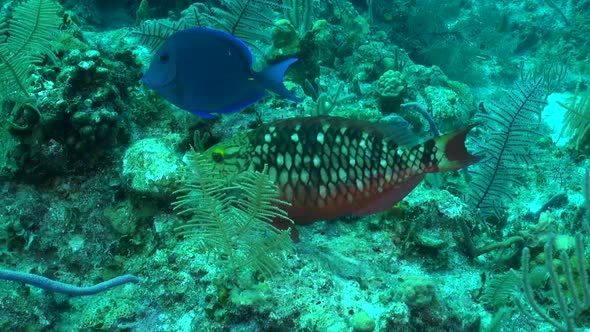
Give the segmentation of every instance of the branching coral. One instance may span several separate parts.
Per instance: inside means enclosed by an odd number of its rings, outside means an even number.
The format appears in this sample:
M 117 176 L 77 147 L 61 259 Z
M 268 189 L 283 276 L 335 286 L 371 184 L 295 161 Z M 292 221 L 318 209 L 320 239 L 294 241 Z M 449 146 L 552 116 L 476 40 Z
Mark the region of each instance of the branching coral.
M 579 324 L 575 320 L 581 320 L 583 316 L 587 317 L 590 306 L 590 285 L 584 252 L 583 236 L 579 232 L 575 238 L 575 248 L 574 261 L 577 268 L 575 272 L 570 262 L 571 258 L 564 252 L 560 253 L 559 262 L 562 270 L 562 274 L 558 274 L 558 266 L 554 259 L 555 236 L 551 237 L 544 247 L 545 259 L 545 265 L 549 275 L 550 286 L 553 294 L 553 301 L 557 306 L 557 319 L 537 302 L 531 281 L 529 264 L 530 260 L 530 251 L 526 247 L 522 253 L 522 280 L 525 298 L 530 307 L 526 307 L 518 297 L 514 299 L 522 313 L 532 320 L 542 320 L 554 326 L 558 331 L 571 332 L 575 331 Z M 565 278 L 566 287 L 561 286 L 562 278 Z M 512 272 L 517 276 L 517 272 Z

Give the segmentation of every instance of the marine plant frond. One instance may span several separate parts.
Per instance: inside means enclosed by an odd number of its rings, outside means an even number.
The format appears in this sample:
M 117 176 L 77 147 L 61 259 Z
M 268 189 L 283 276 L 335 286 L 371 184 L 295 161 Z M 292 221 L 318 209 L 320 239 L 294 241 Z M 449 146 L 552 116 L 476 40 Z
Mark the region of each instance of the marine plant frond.
M 243 266 L 252 266 L 256 271 L 260 271 L 264 276 L 269 277 L 273 275 L 281 269 L 282 262 L 277 255 L 269 255 L 269 252 L 287 252 L 293 250 L 292 242 L 289 231 L 277 231 L 274 235 L 261 238 L 258 245 L 254 246 L 250 246 L 248 254 L 244 256 L 244 260 L 239 263 Z
M 32 61 L 25 53 L 17 56 L 11 54 L 5 44 L 0 44 L 0 95 L 2 99 L 14 101 L 17 100 L 30 99 L 29 92 L 31 77 L 31 71 Z
M 61 22 L 58 13 L 62 8 L 55 0 L 29 0 L 21 3 L 15 8 L 8 26 L 8 31 L 9 37 L 6 45 L 8 46 L 12 54 L 21 54 L 25 53 L 38 55 L 39 54 L 48 55 L 54 62 L 58 62 L 50 47 L 51 43 L 56 37 Z M 42 55 L 32 59 L 38 60 L 42 60 Z
M 190 201 L 186 201 L 186 196 L 184 204 L 191 204 L 191 208 L 182 211 L 186 214 L 190 214 L 190 218 L 186 224 L 176 228 L 179 235 L 197 240 L 207 250 L 216 252 L 225 255 L 231 254 L 235 250 L 233 246 L 234 242 L 230 236 L 235 232 L 231 230 L 232 225 L 228 223 L 223 204 L 212 197 L 191 192 Z
M 273 220 L 280 219 L 290 220 L 286 212 L 281 206 L 289 206 L 288 202 L 279 199 L 278 195 L 279 189 L 274 182 L 268 180 L 267 167 L 261 172 L 256 172 L 251 170 L 242 174 L 237 180 L 242 193 L 238 198 L 236 202 L 237 207 L 245 212 L 249 215 L 253 216 L 268 223 L 272 222 Z
M 495 276 L 489 281 L 484 289 L 481 299 L 482 302 L 492 307 L 497 308 L 505 306 L 510 299 L 514 297 L 514 293 L 518 291 L 522 286 L 521 276 L 510 271 L 503 273 Z
M 152 51 L 156 51 L 170 35 L 175 32 L 186 28 L 184 21 L 175 22 L 171 22 L 164 20 L 147 20 L 142 23 L 137 30 L 131 33 L 139 37 L 139 42 L 147 47 Z
M 183 11 L 183 16 L 182 20 L 187 27 L 206 27 L 212 25 L 212 8 L 204 4 L 199 2 L 193 4 Z
M 203 3 L 195 3 L 182 12 L 183 18 L 176 22 L 165 20 L 145 20 L 133 34 L 139 37 L 139 42 L 145 45 L 153 51 L 159 48 L 166 39 L 173 33 L 177 31 L 197 27 L 210 27 L 225 31 L 248 42 L 251 46 L 255 46 L 254 42 L 258 40 L 268 40 L 270 35 L 266 28 L 273 25 L 275 14 L 272 9 L 283 10 L 289 10 L 286 6 L 280 4 L 278 0 L 228 0 L 222 2 L 222 7 L 211 7 Z
M 58 3 L 53 0 L 30 0 L 22 2 L 15 6 L 11 18 L 0 22 L 0 31 L 9 36 L 0 43 L 0 98 L 14 102 L 19 105 L 31 103 L 30 89 L 31 85 L 31 73 L 35 64 L 43 60 L 45 56 L 49 56 L 54 62 L 58 61 L 50 47 L 58 32 L 58 28 L 61 23 L 57 14 L 61 8 Z
M 230 186 L 229 184 L 232 178 L 222 176 L 219 171 L 215 170 L 213 162 L 208 160 L 201 154 L 195 151 L 191 151 L 185 156 L 188 166 L 184 174 L 183 187 L 175 192 L 178 196 L 176 201 L 172 203 L 173 209 L 180 214 L 192 213 L 195 209 L 195 201 L 201 200 L 205 192 L 207 196 L 220 202 L 224 200 L 225 192 Z
M 506 201 L 512 200 L 513 188 L 520 184 L 518 179 L 522 162 L 529 162 L 532 158 L 531 148 L 541 135 L 537 129 L 540 123 L 541 112 L 546 103 L 544 99 L 545 88 L 542 80 L 534 80 L 523 84 L 517 83 L 514 89 L 508 93 L 501 101 L 492 105 L 485 114 L 479 114 L 479 119 L 484 122 L 488 135 L 477 143 L 481 151 L 486 157 L 485 161 L 480 162 L 473 172 L 474 178 L 468 198 L 469 204 L 486 215 L 494 214 L 499 215 Z
M 184 10 L 182 19 L 178 21 L 171 21 L 166 19 L 154 20 L 149 20 L 142 22 L 137 30 L 132 32 L 132 34 L 138 36 L 139 42 L 149 48 L 152 52 L 158 49 L 170 35 L 177 31 L 197 27 L 203 27 L 211 25 L 213 21 L 211 11 L 204 3 L 195 3 Z
M 189 220 L 177 229 L 180 234 L 193 239 L 202 244 L 204 249 L 210 252 L 219 254 L 227 268 L 233 271 L 241 271 L 248 266 L 268 277 L 278 271 L 282 261 L 280 256 L 284 251 L 293 249 L 289 231 L 280 231 L 270 223 L 277 219 L 288 219 L 286 212 L 280 207 L 286 203 L 278 199 L 278 189 L 265 172 L 257 172 L 252 169 L 235 176 L 228 176 L 215 170 L 215 164 L 195 151 L 189 153 L 187 159 L 188 167 L 185 179 L 184 188 L 178 191 L 179 195 L 177 200 L 173 205 L 178 214 L 188 216 Z
M 564 120 L 564 124 L 561 131 L 561 135 L 566 134 L 570 135 L 575 141 L 575 145 L 576 149 L 579 149 L 583 139 L 590 129 L 590 90 L 583 92 L 577 91 L 566 103 L 558 101 L 556 102 L 566 110 Z
M 265 28 L 272 26 L 274 22 L 274 17 L 273 9 L 286 9 L 286 7 L 281 5 L 277 0 L 226 0 L 222 2 L 223 8 L 211 8 L 210 19 L 215 23 L 216 27 L 244 40 L 252 44 L 255 40 L 269 40 L 269 34 Z
M 283 4 L 285 4 L 288 9 L 283 11 L 287 18 L 296 29 L 300 37 L 302 37 L 309 31 L 310 31 L 313 25 L 314 11 L 314 5 L 312 0 L 283 0 Z

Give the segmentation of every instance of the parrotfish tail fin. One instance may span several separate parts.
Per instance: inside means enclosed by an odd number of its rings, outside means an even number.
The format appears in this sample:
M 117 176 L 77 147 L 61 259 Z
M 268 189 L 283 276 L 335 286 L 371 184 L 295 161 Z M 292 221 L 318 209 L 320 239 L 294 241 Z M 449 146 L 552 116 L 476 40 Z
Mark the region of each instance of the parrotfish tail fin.
M 303 100 L 289 91 L 283 84 L 283 80 L 285 73 L 291 64 L 292 64 L 298 60 L 297 58 L 291 58 L 278 63 L 267 67 L 262 72 L 258 73 L 262 85 L 265 89 L 275 93 L 283 97 L 296 102 L 300 102 Z
M 473 155 L 468 152 L 465 143 L 466 137 L 470 130 L 478 124 L 472 124 L 472 125 L 448 134 L 435 138 L 435 146 L 437 147 L 437 151 L 442 151 L 443 153 L 438 164 L 439 171 L 451 171 L 460 169 L 477 162 L 482 159 L 482 156 Z

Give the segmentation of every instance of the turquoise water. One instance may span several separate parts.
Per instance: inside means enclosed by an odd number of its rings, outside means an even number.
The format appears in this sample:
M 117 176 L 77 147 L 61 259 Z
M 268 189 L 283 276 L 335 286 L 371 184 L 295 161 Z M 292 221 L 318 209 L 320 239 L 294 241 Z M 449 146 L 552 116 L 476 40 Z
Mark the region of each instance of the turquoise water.
M 590 98 L 589 75 L 590 0 L 501 2 L 481 1 L 292 0 L 278 1 L 110 1 L 31 0 L 19 2 L 3 1 L 0 47 L 0 95 L 5 120 L 0 122 L 0 331 L 569 331 L 590 329 L 590 252 L 588 219 Z M 140 81 L 165 41 L 176 31 L 204 27 L 228 32 L 246 44 L 253 53 L 252 77 L 268 66 L 293 57 L 299 59 L 286 71 L 284 86 L 303 101 L 297 102 L 271 94 L 241 111 L 205 119 L 179 108 Z M 477 164 L 422 177 L 419 161 L 430 160 L 409 153 L 415 145 L 474 124 L 466 140 L 467 150 L 482 158 Z M 293 213 L 310 212 L 294 203 L 299 183 L 314 208 L 333 209 L 332 193 L 344 202 L 353 191 L 366 202 L 378 204 L 384 182 L 400 180 L 388 194 L 404 198 L 398 203 L 389 196 L 377 213 L 367 214 L 356 195 L 347 202 L 359 209 L 332 220 L 305 224 Z M 307 139 L 299 128 L 278 142 L 273 135 L 275 121 L 292 118 L 305 129 L 305 117 L 346 117 L 337 141 L 326 128 Z M 368 156 L 377 135 L 397 143 L 379 159 Z M 433 152 L 434 164 L 461 153 L 440 143 Z M 347 166 L 320 168 L 338 155 Z M 261 135 L 260 153 L 249 140 L 258 129 Z M 266 169 L 248 168 L 255 152 Z M 314 153 L 307 161 L 296 145 L 301 142 Z M 186 81 L 175 81 L 173 93 L 184 94 Z M 366 136 L 348 137 L 349 128 L 365 129 Z M 406 156 L 390 166 L 386 154 Z M 294 187 L 284 186 L 282 166 L 286 174 Z M 208 75 L 189 73 L 207 84 Z M 292 230 L 273 227 L 279 219 Z M 212 51 L 205 42 L 200 52 Z M 227 90 L 228 99 L 239 92 Z

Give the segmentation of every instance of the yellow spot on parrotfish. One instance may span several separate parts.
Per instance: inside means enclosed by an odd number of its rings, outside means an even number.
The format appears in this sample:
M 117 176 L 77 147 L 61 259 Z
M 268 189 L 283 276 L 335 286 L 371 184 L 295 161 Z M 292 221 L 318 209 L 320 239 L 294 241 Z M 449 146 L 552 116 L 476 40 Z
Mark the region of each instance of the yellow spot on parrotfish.
M 325 168 L 321 168 L 320 171 L 320 177 L 323 183 L 327 183 L 329 180 L 328 174 Z
M 339 168 L 338 170 L 338 174 L 340 181 L 345 182 L 347 181 L 347 176 L 346 172 L 343 168 Z
M 302 170 L 300 176 L 301 181 L 305 184 L 307 184 L 309 180 L 309 174 L 306 170 Z
M 333 199 L 337 196 L 336 185 L 335 187 L 334 183 L 329 183 L 328 185 L 330 197 Z
M 356 185 L 358 190 L 361 191 L 363 190 L 364 186 L 363 182 L 359 179 L 356 180 Z
M 289 180 L 289 175 L 288 171 L 284 170 L 283 170 L 280 175 L 279 178 L 279 184 L 282 185 L 286 184 Z
M 392 175 L 393 175 L 393 171 L 392 171 L 391 167 L 386 167 L 385 176 L 385 181 L 387 182 L 391 181 Z
M 300 154 L 296 154 L 294 159 L 295 167 L 300 167 L 301 165 L 301 156 Z
M 277 156 L 276 161 L 278 167 L 282 167 L 284 163 L 284 159 L 283 155 L 279 153 Z
M 324 142 L 324 134 L 321 132 L 319 132 L 316 137 L 316 140 L 319 142 L 317 143 L 323 144 Z
M 278 173 L 276 168 L 274 167 L 270 167 L 268 173 L 270 179 L 274 181 L 277 179 Z
M 322 185 L 320 185 L 319 188 L 319 194 L 322 199 L 325 199 L 327 194 L 326 186 Z
M 288 170 L 290 170 L 292 166 L 292 158 L 290 154 L 288 153 L 286 153 L 285 158 L 285 165 Z
M 338 176 L 335 171 L 331 171 L 330 174 L 330 179 L 332 183 L 336 183 L 338 179 Z
M 321 163 L 321 162 L 320 158 L 316 155 L 314 155 L 313 159 L 313 163 L 315 167 L 319 167 Z

